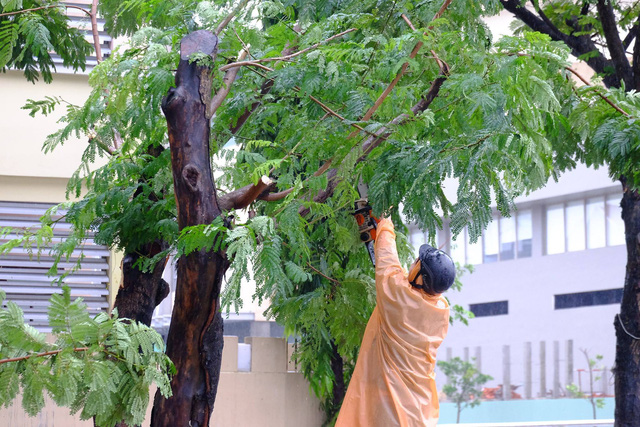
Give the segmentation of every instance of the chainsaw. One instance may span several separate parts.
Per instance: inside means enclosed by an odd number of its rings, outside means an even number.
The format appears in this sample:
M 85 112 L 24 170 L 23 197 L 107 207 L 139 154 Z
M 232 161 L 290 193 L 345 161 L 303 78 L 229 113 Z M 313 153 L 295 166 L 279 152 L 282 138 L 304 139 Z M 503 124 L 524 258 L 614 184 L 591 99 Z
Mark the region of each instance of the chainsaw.
M 360 238 L 366 247 L 373 265 L 375 267 L 375 259 L 374 244 L 376 236 L 377 223 L 380 221 L 371 214 L 372 209 L 367 199 L 360 199 L 355 202 L 355 209 L 353 215 L 354 215 L 358 225 L 360 234 Z

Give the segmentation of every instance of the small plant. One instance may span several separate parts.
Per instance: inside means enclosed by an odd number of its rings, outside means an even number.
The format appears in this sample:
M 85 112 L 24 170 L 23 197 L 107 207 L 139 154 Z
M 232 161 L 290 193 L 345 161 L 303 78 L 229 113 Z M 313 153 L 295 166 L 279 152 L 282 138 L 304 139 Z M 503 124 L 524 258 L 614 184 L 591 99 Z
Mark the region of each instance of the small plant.
M 596 398 L 594 391 L 594 383 L 602 378 L 599 376 L 594 376 L 595 372 L 601 370 L 599 365 L 603 358 L 603 355 L 596 355 L 595 359 L 591 359 L 586 349 L 579 350 L 583 353 L 587 361 L 589 376 L 589 394 L 582 392 L 579 386 L 575 384 L 568 385 L 567 388 L 570 394 L 577 398 L 581 398 L 588 399 L 592 407 L 593 413 L 593 419 L 597 419 L 596 408 L 603 408 L 605 404 L 604 398 Z
M 457 416 L 456 423 L 460 423 L 460 414 L 464 408 L 478 406 L 481 402 L 479 398 L 481 395 L 481 386 L 494 378 L 490 376 L 479 372 L 475 365 L 469 362 L 464 361 L 457 356 L 449 361 L 439 361 L 438 365 L 448 379 L 448 383 L 443 387 L 443 391 L 450 399 L 456 403 L 457 411 Z

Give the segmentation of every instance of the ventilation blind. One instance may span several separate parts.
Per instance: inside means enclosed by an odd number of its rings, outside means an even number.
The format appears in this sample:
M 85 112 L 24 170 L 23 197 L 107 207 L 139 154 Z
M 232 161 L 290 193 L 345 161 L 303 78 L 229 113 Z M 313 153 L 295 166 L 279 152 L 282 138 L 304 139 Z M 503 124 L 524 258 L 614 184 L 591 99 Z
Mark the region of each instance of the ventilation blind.
M 22 247 L 16 247 L 9 254 L 0 256 L 0 288 L 6 292 L 7 300 L 13 301 L 21 307 L 25 315 L 25 322 L 42 331 L 48 331 L 47 313 L 48 301 L 53 293 L 61 293 L 61 288 L 51 282 L 60 276 L 46 276 L 53 263 L 53 259 L 45 248 L 39 259 L 34 255 L 31 259 L 27 250 Z M 84 255 L 81 268 L 63 280 L 71 289 L 71 298 L 82 297 L 92 315 L 108 309 L 108 278 L 110 253 L 107 247 L 95 244 L 92 239 L 87 239 L 82 247 L 77 249 L 69 260 L 58 264 L 58 272 L 61 274 L 72 269 L 81 255 Z M 7 227 L 36 230 L 40 225 L 39 219 L 51 205 L 45 204 L 0 202 L 0 228 Z M 54 226 L 54 236 L 52 244 L 58 243 L 70 233 L 71 225 L 61 220 Z M 0 239 L 1 244 L 17 235 L 9 235 Z

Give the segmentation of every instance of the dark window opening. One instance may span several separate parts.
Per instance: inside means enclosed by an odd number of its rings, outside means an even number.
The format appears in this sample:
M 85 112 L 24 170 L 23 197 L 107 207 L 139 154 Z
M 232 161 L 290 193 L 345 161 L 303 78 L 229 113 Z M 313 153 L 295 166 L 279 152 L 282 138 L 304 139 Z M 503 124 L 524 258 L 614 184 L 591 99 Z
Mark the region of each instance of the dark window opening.
M 504 315 L 508 314 L 508 301 L 499 301 L 497 302 L 484 303 L 474 304 L 470 304 L 469 309 L 477 317 L 484 317 L 489 316 Z
M 617 289 L 613 289 L 597 291 L 555 295 L 555 309 L 563 309 L 590 306 L 613 304 L 620 303 L 622 299 L 623 289 L 618 287 Z

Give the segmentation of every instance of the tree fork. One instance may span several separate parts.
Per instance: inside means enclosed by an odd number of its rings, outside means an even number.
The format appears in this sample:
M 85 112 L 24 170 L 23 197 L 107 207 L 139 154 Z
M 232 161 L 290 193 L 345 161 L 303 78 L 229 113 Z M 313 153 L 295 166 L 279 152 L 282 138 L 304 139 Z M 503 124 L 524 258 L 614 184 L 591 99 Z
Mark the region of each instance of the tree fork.
M 173 396 L 167 400 L 156 394 L 151 421 L 151 426 L 208 426 L 212 411 L 219 379 L 223 344 L 219 297 L 222 280 L 229 264 L 224 254 L 202 250 L 180 258 L 178 262 L 178 279 L 174 307 L 167 342 L 167 354 L 175 364 L 177 372 L 171 381 Z M 198 224 L 208 224 L 221 214 L 210 164 L 209 142 L 210 130 L 206 112 L 211 96 L 211 70 L 196 63 L 189 63 L 189 57 L 195 53 L 203 53 L 215 58 L 218 40 L 211 32 L 201 30 L 191 33 L 182 39 L 180 61 L 176 75 L 176 87 L 171 89 L 163 101 L 162 108 L 167 119 L 179 229 Z
M 622 177 L 623 195 L 621 206 L 625 230 L 627 253 L 627 262 L 625 280 L 620 314 L 614 320 L 617 340 L 616 345 L 615 374 L 615 427 L 626 427 L 637 426 L 640 419 L 640 338 L 640 284 L 640 194 L 636 191 L 629 188 L 625 177 Z

